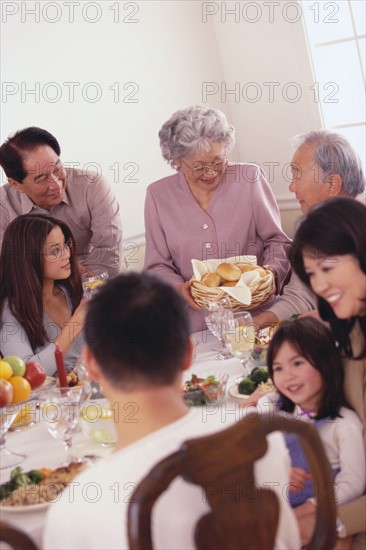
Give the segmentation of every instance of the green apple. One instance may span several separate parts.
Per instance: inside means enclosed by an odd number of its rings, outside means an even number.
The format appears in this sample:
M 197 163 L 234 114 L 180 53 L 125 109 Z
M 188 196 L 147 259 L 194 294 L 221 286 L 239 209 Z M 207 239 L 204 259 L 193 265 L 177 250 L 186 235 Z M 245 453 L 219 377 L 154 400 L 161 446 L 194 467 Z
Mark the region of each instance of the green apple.
M 19 376 L 23 377 L 25 373 L 26 369 L 26 367 L 24 361 L 20 358 L 14 355 L 5 356 L 3 360 L 7 362 L 11 367 L 13 371 L 13 375 Z

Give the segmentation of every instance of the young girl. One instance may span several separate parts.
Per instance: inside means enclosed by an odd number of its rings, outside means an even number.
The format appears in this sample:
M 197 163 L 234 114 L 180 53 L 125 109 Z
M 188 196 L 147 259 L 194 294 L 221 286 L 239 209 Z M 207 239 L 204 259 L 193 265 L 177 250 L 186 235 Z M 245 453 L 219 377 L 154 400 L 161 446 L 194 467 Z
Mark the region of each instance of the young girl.
M 77 359 L 80 355 L 83 342 L 82 330 L 84 321 L 85 305 L 82 301 L 82 283 L 75 257 L 75 242 L 68 226 L 63 222 L 47 216 L 26 214 L 15 218 L 6 229 L 0 259 L 0 347 L 2 355 L 16 355 L 27 361 L 36 361 L 41 363 L 50 376 L 57 370 L 54 357 L 56 342 L 64 353 L 66 368 L 73 368 Z
M 305 318 L 281 323 L 274 335 L 268 350 L 267 361 L 270 375 L 278 393 L 267 394 L 258 401 L 258 409 L 264 412 L 274 411 L 305 421 L 314 423 L 322 441 L 334 474 L 336 499 L 338 504 L 347 502 L 363 494 L 365 487 L 365 456 L 363 444 L 362 424 L 355 412 L 348 407 L 343 393 L 343 371 L 340 357 L 332 335 L 324 324 L 313 318 Z M 297 489 L 289 494 L 290 503 L 295 507 L 314 497 L 314 492 L 310 479 L 308 467 L 300 446 L 294 438 L 286 436 L 293 469 L 291 479 L 291 487 Z

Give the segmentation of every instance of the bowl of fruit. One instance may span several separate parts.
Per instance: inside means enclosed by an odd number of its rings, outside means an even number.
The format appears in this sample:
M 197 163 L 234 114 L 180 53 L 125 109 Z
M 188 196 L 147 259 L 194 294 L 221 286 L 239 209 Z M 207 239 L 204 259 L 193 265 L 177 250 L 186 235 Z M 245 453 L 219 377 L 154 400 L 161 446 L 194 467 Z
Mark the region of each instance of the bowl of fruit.
M 48 387 L 52 377 L 47 377 L 45 370 L 38 362 L 29 362 L 25 363 L 21 358 L 14 355 L 9 355 L 0 360 L 0 407 L 12 404 L 18 404 L 27 401 L 31 396 L 34 391 L 44 387 L 46 382 L 46 387 Z
M 0 360 L 0 437 L 3 443 L 0 450 L 0 469 L 6 468 L 18 464 L 24 460 L 25 455 L 20 455 L 12 452 L 7 449 L 4 442 L 6 434 L 10 428 L 18 418 L 18 429 L 24 429 L 35 424 L 35 409 L 32 404 L 55 384 L 55 379 L 51 377 L 47 377 L 45 371 L 42 366 L 34 362 L 25 363 L 22 359 L 14 355 L 9 355 Z

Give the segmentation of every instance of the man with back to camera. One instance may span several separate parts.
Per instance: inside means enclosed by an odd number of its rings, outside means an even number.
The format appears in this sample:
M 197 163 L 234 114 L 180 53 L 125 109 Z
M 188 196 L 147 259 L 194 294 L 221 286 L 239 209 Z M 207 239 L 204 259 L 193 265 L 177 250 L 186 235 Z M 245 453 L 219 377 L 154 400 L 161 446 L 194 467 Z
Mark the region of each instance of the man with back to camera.
M 210 408 L 197 407 L 187 408 L 181 396 L 182 374 L 190 366 L 192 351 L 187 310 L 183 299 L 172 286 L 149 272 L 120 275 L 108 281 L 89 303 L 85 327 L 86 346 L 84 353 L 84 361 L 90 375 L 102 385 L 104 393 L 113 407 L 118 439 L 117 448 L 113 454 L 83 471 L 63 493 L 60 500 L 51 506 L 47 517 L 43 548 L 51 550 L 116 549 L 128 548 L 127 531 L 127 508 L 133 489 L 158 461 L 178 449 L 185 440 L 219 431 L 236 419 L 232 409 L 226 414 L 218 408 L 213 415 Z M 159 500 L 155 508 L 153 535 L 156 548 L 185 549 L 194 548 L 193 529 L 199 517 L 209 510 L 201 488 L 177 478 Z M 300 547 L 298 529 L 294 515 L 283 495 L 288 482 L 290 464 L 282 435 L 277 431 L 268 437 L 268 452 L 255 465 L 256 482 L 273 486 L 280 504 L 280 519 L 276 539 L 276 548 L 293 550 Z
M 0 148 L 0 163 L 8 179 L 8 183 L 0 187 L 0 247 L 7 226 L 13 219 L 22 214 L 31 213 L 49 214 L 67 223 L 72 231 L 77 247 L 77 256 L 85 271 L 93 273 L 97 270 L 107 270 L 110 276 L 118 274 L 120 267 L 122 236 L 119 204 L 105 179 L 97 173 L 64 167 L 60 159 L 61 150 L 57 139 L 46 130 L 36 127 L 29 127 L 17 132 L 5 141 Z
M 330 198 L 341 197 L 355 198 L 365 191 L 365 180 L 360 159 L 347 140 L 339 134 L 324 130 L 308 132 L 295 138 L 297 148 L 291 161 L 292 181 L 288 189 L 295 194 L 304 215 L 314 206 Z M 287 319 L 294 315 L 310 312 L 317 309 L 317 302 L 314 294 L 302 284 L 295 274 L 292 274 L 290 281 L 284 288 L 283 293 L 268 310 L 252 317 L 259 327 Z

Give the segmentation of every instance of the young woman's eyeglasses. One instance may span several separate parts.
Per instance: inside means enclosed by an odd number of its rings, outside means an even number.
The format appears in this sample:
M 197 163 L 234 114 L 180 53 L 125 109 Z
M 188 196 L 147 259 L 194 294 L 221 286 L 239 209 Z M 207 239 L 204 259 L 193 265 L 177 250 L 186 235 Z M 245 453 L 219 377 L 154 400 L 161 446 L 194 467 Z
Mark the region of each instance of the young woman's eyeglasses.
M 73 243 L 71 238 L 70 238 L 66 241 L 65 241 L 64 245 L 50 245 L 48 250 L 44 254 L 48 259 L 53 260 L 60 259 L 58 258 L 62 257 L 64 251 L 66 250 L 70 251 L 72 249 Z
M 224 171 L 226 167 L 228 161 L 225 159 L 218 161 L 214 163 L 200 164 L 194 165 L 196 166 L 191 166 L 182 159 L 181 158 L 181 162 L 187 166 L 191 171 L 193 176 L 199 177 L 211 171 L 217 174 Z

